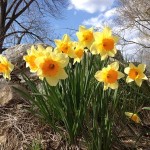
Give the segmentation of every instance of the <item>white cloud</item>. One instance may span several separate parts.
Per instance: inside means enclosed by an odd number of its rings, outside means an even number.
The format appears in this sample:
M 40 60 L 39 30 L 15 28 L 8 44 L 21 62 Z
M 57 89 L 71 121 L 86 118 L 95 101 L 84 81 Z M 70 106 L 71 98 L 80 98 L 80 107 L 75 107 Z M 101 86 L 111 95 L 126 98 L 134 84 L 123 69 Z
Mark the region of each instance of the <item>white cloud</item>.
M 70 0 L 70 4 L 68 8 L 69 9 L 83 10 L 89 13 L 94 13 L 100 11 L 101 11 L 101 12 L 106 10 L 107 9 L 111 7 L 114 1 L 115 0 Z
M 83 21 L 82 24 L 89 26 L 93 26 L 99 28 L 101 28 L 106 25 L 109 26 L 113 27 L 114 25 L 114 23 L 113 18 L 117 16 L 117 13 L 116 8 L 113 8 L 107 11 L 104 12 L 106 13 L 99 13 L 101 14 L 95 17 L 93 17 L 89 19 Z
M 115 8 L 113 8 L 109 10 L 104 12 L 105 13 L 100 13 L 98 16 L 94 17 L 91 18 L 83 21 L 82 24 L 86 26 L 90 26 L 91 28 L 91 26 L 95 27 L 99 29 L 101 29 L 105 26 L 109 26 L 111 27 L 113 32 L 121 36 L 122 37 L 126 38 L 125 39 L 130 41 L 131 40 L 135 42 L 139 42 L 139 37 L 138 37 L 139 32 L 133 28 L 125 30 L 122 31 L 123 27 L 117 23 L 115 19 L 118 17 L 117 9 Z M 123 46 L 119 44 L 117 46 L 118 49 L 122 50 L 122 51 L 124 55 L 129 54 L 130 57 L 131 55 L 131 54 L 135 53 L 137 49 L 138 48 L 136 44 L 131 44 L 124 46 Z M 120 42 L 122 43 L 121 39 Z
M 107 18 L 109 18 L 117 15 L 117 9 L 115 8 L 113 8 L 105 12 L 104 16 Z

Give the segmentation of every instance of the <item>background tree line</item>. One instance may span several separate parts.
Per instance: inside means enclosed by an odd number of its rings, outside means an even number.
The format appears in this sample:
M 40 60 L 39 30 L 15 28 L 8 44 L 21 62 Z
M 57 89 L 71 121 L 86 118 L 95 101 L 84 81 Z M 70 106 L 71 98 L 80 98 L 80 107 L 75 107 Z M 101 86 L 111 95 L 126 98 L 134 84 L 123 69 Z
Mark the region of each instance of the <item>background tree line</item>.
M 128 35 L 122 34 L 121 39 L 121 41 L 122 47 L 129 46 L 136 48 L 136 51 L 133 51 L 133 55 L 132 55 L 134 59 L 137 58 L 139 62 L 140 61 L 146 63 L 149 67 L 150 65 L 150 0 L 120 0 L 121 5 L 117 10 L 118 14 L 118 18 L 119 18 L 117 23 L 120 24 L 121 28 L 119 32 L 122 33 L 128 33 Z M 128 39 L 127 37 L 135 33 L 133 40 L 132 38 Z M 132 47 L 131 49 L 131 54 L 132 52 Z
M 50 19 L 51 17 L 58 18 L 60 17 L 62 12 L 62 8 L 64 8 L 68 5 L 66 0 L 0 0 L 0 53 L 1 53 L 8 47 L 16 44 L 20 44 L 23 40 L 28 42 L 31 41 L 35 42 L 38 41 L 43 42 L 47 41 L 51 42 L 51 37 L 49 36 L 53 34 L 53 32 L 50 27 Z

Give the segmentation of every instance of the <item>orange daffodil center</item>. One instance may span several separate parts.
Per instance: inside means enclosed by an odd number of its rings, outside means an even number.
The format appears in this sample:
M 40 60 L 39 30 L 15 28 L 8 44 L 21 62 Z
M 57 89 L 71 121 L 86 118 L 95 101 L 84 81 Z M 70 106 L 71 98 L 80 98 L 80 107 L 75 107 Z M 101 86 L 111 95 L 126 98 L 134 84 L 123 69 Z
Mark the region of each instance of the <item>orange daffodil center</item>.
M 127 66 L 124 71 L 128 76 L 127 75 L 126 82 L 129 83 L 133 81 L 135 81 L 138 86 L 141 86 L 142 82 L 142 80 L 148 80 L 148 79 L 143 72 L 145 71 L 146 65 L 144 64 L 139 64 L 137 68 L 133 63 L 130 63 L 128 68 Z
M 45 59 L 45 61 L 44 62 L 40 64 L 41 69 L 44 76 L 54 76 L 58 73 L 59 69 L 59 64 L 57 62 L 50 59 Z
M 74 63 L 77 62 L 79 63 L 82 59 L 84 54 L 84 49 L 83 45 L 77 42 L 75 42 L 74 45 L 75 49 L 74 47 Z
M 105 68 L 104 68 L 101 70 L 96 72 L 95 77 L 99 82 L 103 82 L 104 84 L 104 90 L 107 90 L 108 88 L 109 87 L 113 89 L 114 89 L 118 88 L 118 84 L 117 80 L 125 76 L 124 75 L 124 74 L 118 71 L 119 67 L 119 63 L 117 62 L 115 62 L 109 65 Z
M 112 69 L 110 69 L 107 73 L 106 75 L 108 75 L 104 78 L 106 78 L 106 82 L 112 84 L 110 83 L 115 83 L 117 81 L 118 77 L 118 72 Z
M 60 46 L 60 50 L 64 53 L 68 54 L 69 47 L 70 48 L 71 48 L 69 44 L 70 43 L 65 42 L 67 43 L 61 43 Z
M 95 32 L 94 35 L 95 40 L 91 46 L 90 50 L 92 54 L 100 54 L 101 58 L 101 60 L 103 60 L 107 58 L 108 56 L 113 57 L 114 57 L 117 52 L 116 48 L 115 47 L 116 43 L 118 40 L 118 38 L 117 37 L 112 35 L 112 32 L 110 28 L 109 27 L 105 27 L 103 31 L 101 33 L 99 32 Z
M 128 74 L 131 79 L 136 80 L 134 79 L 138 78 L 139 73 L 137 69 L 133 68 L 134 69 L 130 69 L 129 74 Z
M 83 38 L 82 42 L 83 40 L 83 42 L 87 42 L 87 43 L 92 41 L 94 38 L 92 31 L 83 31 L 83 36 L 82 34 Z
M 77 49 L 79 50 L 75 50 L 75 53 L 78 58 L 81 58 L 82 57 L 84 52 L 83 49 Z
M 114 48 L 114 44 L 115 44 L 113 39 L 106 39 L 108 38 L 102 40 L 103 45 L 102 43 L 104 50 L 109 51 L 113 50 Z
M 0 65 L 0 72 L 2 73 L 7 71 L 8 69 L 8 65 L 6 64 L 7 65 L 1 64 Z

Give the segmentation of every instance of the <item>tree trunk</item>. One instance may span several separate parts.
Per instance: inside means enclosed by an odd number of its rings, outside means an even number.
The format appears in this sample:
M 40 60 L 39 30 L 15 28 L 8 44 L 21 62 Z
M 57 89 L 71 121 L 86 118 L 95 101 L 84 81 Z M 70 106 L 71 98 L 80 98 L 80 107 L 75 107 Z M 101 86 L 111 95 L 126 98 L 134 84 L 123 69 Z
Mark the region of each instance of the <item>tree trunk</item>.
M 0 3 L 0 55 L 2 53 L 3 49 L 3 45 L 5 37 L 5 32 L 6 34 L 5 30 L 5 26 L 6 16 L 7 0 L 1 0 Z
M 0 39 L 0 55 L 5 49 L 3 47 L 4 39 L 2 39 L 4 38 Z

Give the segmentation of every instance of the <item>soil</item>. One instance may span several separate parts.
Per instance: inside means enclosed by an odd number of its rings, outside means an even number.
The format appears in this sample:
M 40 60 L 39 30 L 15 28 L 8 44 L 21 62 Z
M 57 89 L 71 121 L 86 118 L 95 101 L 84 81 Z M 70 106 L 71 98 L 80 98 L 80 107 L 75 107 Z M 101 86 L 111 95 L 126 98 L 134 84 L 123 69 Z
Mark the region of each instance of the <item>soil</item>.
M 50 126 L 28 111 L 27 109 L 30 108 L 30 104 L 23 100 L 14 100 L 13 103 L 6 106 L 0 108 L 0 150 L 40 150 L 36 148 L 40 146 L 40 149 L 45 150 L 85 150 L 87 149 L 84 144 L 73 145 L 71 146 L 63 139 L 61 135 L 53 131 L 53 130 Z M 142 124 L 138 125 L 135 125 L 135 123 L 131 123 L 130 121 L 125 124 L 124 124 L 120 121 L 119 123 L 119 120 L 115 126 L 114 124 L 114 133 L 118 135 L 118 140 L 112 144 L 112 150 L 150 150 L 150 115 L 149 111 L 145 111 L 143 110 L 140 115 L 141 117 L 142 115 Z M 123 127 L 123 131 L 119 129 Z M 64 135 L 66 134 L 64 130 Z

